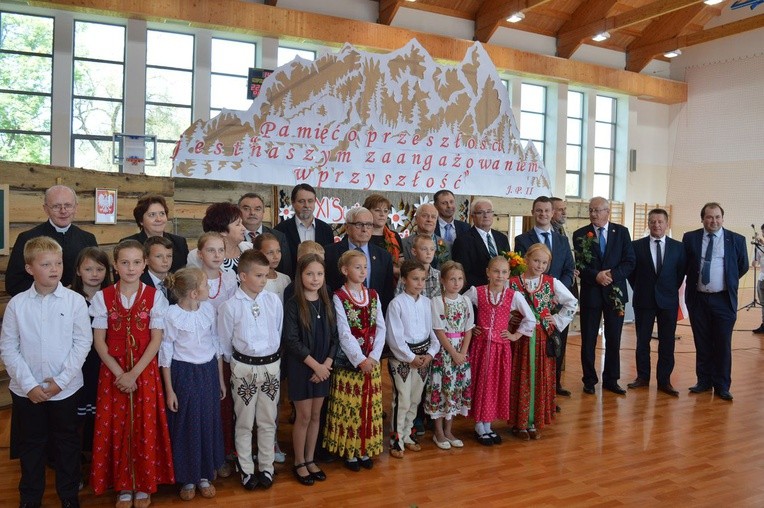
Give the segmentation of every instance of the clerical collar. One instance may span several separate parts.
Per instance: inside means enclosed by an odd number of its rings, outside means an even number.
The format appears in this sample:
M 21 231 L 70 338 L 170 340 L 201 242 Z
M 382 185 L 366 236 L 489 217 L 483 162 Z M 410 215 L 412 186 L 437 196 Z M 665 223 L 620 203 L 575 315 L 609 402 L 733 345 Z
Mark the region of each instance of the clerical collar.
M 67 233 L 71 226 L 71 223 L 64 228 L 59 227 L 52 222 L 49 218 L 49 222 L 52 227 L 56 230 L 56 232 L 63 234 Z

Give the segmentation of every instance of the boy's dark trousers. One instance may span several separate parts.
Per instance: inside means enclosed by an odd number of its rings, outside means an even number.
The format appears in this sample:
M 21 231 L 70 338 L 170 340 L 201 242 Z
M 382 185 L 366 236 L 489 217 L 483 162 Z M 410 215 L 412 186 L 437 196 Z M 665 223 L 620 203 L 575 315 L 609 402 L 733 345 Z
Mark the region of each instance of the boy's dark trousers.
M 79 421 L 77 411 L 79 392 L 64 399 L 35 404 L 28 399 L 12 393 L 13 411 L 17 413 L 20 423 L 18 436 L 19 454 L 21 465 L 21 479 L 19 483 L 20 500 L 21 504 L 41 502 L 46 485 L 45 468 L 47 458 L 48 442 L 50 442 L 56 465 L 56 490 L 61 500 L 77 498 L 80 480 L 81 442 L 78 432 Z

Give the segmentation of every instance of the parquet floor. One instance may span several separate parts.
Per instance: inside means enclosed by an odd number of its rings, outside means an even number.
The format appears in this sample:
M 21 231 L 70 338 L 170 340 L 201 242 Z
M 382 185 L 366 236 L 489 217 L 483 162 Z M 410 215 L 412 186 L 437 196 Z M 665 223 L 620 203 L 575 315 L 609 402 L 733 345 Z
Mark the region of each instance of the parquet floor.
M 619 396 L 606 392 L 591 396 L 581 393 L 578 335 L 570 338 L 564 384 L 574 392 L 572 398 L 560 400 L 562 411 L 540 441 L 522 442 L 507 435 L 505 424 L 495 425 L 505 438 L 504 444 L 485 449 L 472 439 L 472 422 L 460 418 L 455 425 L 456 433 L 465 439 L 465 449 L 441 451 L 431 442 L 431 432 L 424 437 L 422 453 L 407 452 L 403 461 L 382 455 L 372 471 L 349 472 L 339 462 L 324 466 L 329 480 L 311 487 L 300 486 L 291 476 L 291 464 L 278 465 L 274 487 L 268 491 L 244 492 L 235 477 L 215 482 L 219 494 L 212 500 L 180 501 L 174 487 L 164 487 L 153 497 L 153 506 L 296 506 L 636 506 L 764 506 L 764 424 L 762 420 L 764 402 L 762 338 L 749 332 L 760 323 L 761 309 L 740 312 L 733 340 L 733 403 L 724 402 L 710 394 L 690 395 L 686 389 L 694 383 L 694 349 L 688 321 L 680 322 L 673 385 L 681 391 L 678 399 L 657 392 L 655 385 Z M 17 506 L 18 463 L 7 458 L 9 410 L 0 411 L 0 490 L 0 506 Z M 622 347 L 622 386 L 634 379 L 634 326 L 625 325 Z M 95 497 L 87 486 L 81 494 L 82 506 L 113 506 L 113 495 Z M 50 473 L 44 505 L 58 506 Z M 280 429 L 280 441 L 287 450 L 291 428 L 284 417 Z M 750 302 L 750 291 L 739 300 Z

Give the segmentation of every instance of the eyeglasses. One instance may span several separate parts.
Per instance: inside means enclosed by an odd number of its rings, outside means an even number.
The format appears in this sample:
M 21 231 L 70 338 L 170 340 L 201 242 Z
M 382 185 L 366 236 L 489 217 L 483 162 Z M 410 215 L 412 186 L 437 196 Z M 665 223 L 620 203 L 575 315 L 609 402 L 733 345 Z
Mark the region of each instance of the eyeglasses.
M 475 211 L 474 210 L 473 215 L 480 216 L 489 216 L 494 214 L 494 211 L 492 210 L 487 210 L 485 211 Z
M 44 205 L 55 212 L 59 212 L 63 210 L 69 212 L 67 211 L 72 211 L 75 207 L 76 205 L 72 203 L 63 203 L 65 204 Z
M 610 210 L 609 209 L 609 208 L 589 208 L 589 213 L 599 213 Z
M 374 224 L 372 223 L 352 222 L 348 223 L 348 224 L 353 226 L 358 229 L 369 229 L 373 228 Z

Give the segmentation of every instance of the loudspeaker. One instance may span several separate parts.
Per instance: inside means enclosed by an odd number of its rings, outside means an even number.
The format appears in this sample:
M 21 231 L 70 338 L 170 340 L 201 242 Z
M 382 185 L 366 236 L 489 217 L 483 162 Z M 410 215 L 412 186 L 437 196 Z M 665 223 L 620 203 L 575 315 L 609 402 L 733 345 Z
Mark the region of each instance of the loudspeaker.
M 637 166 L 637 153 L 636 149 L 630 149 L 629 152 L 629 171 L 632 172 L 636 172 Z

